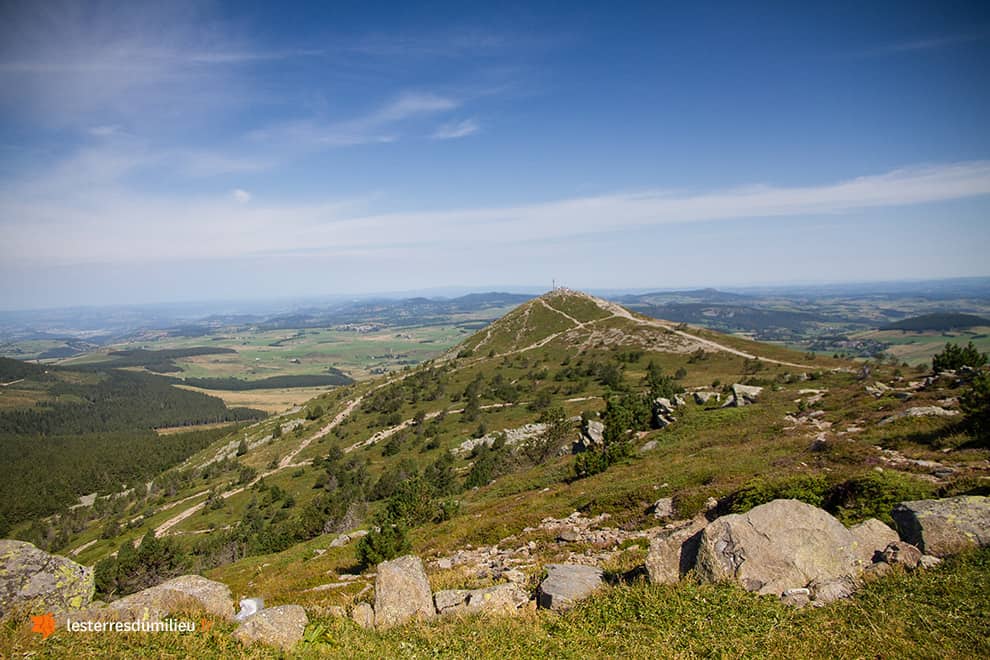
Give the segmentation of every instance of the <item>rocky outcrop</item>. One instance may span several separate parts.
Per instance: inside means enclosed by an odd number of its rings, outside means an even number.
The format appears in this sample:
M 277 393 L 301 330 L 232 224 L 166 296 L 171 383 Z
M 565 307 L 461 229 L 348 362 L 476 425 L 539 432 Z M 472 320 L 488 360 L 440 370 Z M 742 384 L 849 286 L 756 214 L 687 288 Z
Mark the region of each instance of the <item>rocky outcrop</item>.
M 603 585 L 602 577 L 604 572 L 597 567 L 574 564 L 551 564 L 546 567 L 548 575 L 541 583 L 538 590 L 537 601 L 539 607 L 558 611 L 569 608 L 579 601 L 589 596 Z
M 529 595 L 517 584 L 507 583 L 481 589 L 469 590 L 449 590 L 437 592 L 434 596 L 434 603 L 439 614 L 512 613 L 529 602 Z
M 959 415 L 959 411 L 942 408 L 938 406 L 923 406 L 919 407 L 913 407 L 906 410 L 885 418 L 879 422 L 879 425 L 885 425 L 900 419 L 915 417 L 953 417 Z
M 378 564 L 375 586 L 375 625 L 380 628 L 401 624 L 413 619 L 426 619 L 435 616 L 433 598 L 423 564 L 418 556 L 408 555 Z
M 50 554 L 26 542 L 11 540 L 0 540 L 0 616 L 12 606 L 25 606 L 30 609 L 47 610 L 62 612 L 84 608 L 90 604 L 95 588 L 93 570 L 60 556 Z
M 749 386 L 738 384 L 733 384 L 731 388 L 731 394 L 729 398 L 721 407 L 739 407 L 756 403 L 764 388 L 756 386 Z
M 674 502 L 672 497 L 659 498 L 651 507 L 654 518 L 664 521 L 673 519 L 675 516 Z
M 990 546 L 990 498 L 982 496 L 963 496 L 938 500 L 921 500 L 899 503 L 891 513 L 902 539 L 915 546 L 925 554 L 943 557 L 972 548 Z
M 891 543 L 882 551 L 881 556 L 882 561 L 891 565 L 900 565 L 910 570 L 916 569 L 919 565 L 922 557 L 921 551 L 916 547 L 903 541 L 897 541 Z
M 244 620 L 232 635 L 246 645 L 258 642 L 268 645 L 279 647 L 286 651 L 291 650 L 303 637 L 308 620 L 305 610 L 300 605 L 283 605 L 262 610 Z
M 720 401 L 720 393 L 709 391 L 697 391 L 692 394 L 695 404 L 702 405 L 706 404 L 711 400 Z
M 708 581 L 736 581 L 749 591 L 780 596 L 792 588 L 809 588 L 815 600 L 826 602 L 842 590 L 842 586 L 860 573 L 862 564 L 856 552 L 857 541 L 853 534 L 827 512 L 796 500 L 776 500 L 754 508 L 746 514 L 733 514 L 719 518 L 709 524 L 701 534 L 696 569 L 702 579 Z
M 179 577 L 112 602 L 104 608 L 106 614 L 112 614 L 121 619 L 136 620 L 157 620 L 184 609 L 194 608 L 225 619 L 233 619 L 235 611 L 230 589 L 224 584 L 196 575 L 187 575 Z
M 577 441 L 572 445 L 572 453 L 578 453 L 602 446 L 604 442 L 604 425 L 601 421 L 595 420 L 583 420 L 581 426 L 581 432 Z
M 699 517 L 671 530 L 665 530 L 651 540 L 649 551 L 645 561 L 645 566 L 652 584 L 674 584 L 695 565 L 701 533 L 708 523 L 704 517 Z

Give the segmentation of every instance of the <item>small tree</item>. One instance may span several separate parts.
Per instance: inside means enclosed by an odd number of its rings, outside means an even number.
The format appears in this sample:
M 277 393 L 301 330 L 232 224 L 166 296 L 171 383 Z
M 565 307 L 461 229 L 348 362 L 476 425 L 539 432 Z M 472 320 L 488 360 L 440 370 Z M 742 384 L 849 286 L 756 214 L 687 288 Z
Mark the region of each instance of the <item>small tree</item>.
M 243 456 L 248 452 L 248 445 L 245 439 L 243 437 L 237 447 L 236 454 L 238 457 Z
M 567 439 L 572 430 L 571 425 L 568 421 L 564 409 L 559 406 L 546 409 L 541 415 L 539 422 L 545 426 L 543 431 L 523 445 L 522 450 L 526 457 L 535 464 L 541 464 L 553 456 Z
M 987 365 L 988 358 L 985 353 L 980 353 L 971 340 L 965 347 L 950 343 L 946 343 L 944 350 L 933 357 L 932 364 L 933 371 L 937 373 L 948 370 L 957 370 L 964 366 L 968 366 L 977 369 Z
M 960 398 L 960 406 L 965 415 L 964 422 L 970 432 L 979 442 L 983 446 L 990 445 L 990 374 L 983 372 L 976 377 L 968 389 Z

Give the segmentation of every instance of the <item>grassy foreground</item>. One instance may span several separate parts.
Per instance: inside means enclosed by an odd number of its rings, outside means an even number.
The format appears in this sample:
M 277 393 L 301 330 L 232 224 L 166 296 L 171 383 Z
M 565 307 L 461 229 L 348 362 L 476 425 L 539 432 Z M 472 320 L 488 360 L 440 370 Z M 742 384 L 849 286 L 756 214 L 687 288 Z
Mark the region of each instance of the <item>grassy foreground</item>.
M 412 624 L 384 632 L 363 630 L 347 620 L 313 617 L 304 641 L 297 646 L 291 657 L 458 657 L 481 658 L 501 657 L 564 658 L 611 657 L 855 657 L 956 658 L 990 657 L 990 550 L 950 559 L 939 569 L 911 574 L 898 573 L 865 587 L 855 598 L 818 609 L 792 610 L 769 598 L 757 597 L 731 585 L 700 585 L 687 581 L 675 587 L 652 586 L 643 582 L 610 588 L 567 613 L 527 612 L 513 618 L 491 619 L 482 618 L 446 619 L 423 624 Z M 281 657 L 277 650 L 256 646 L 245 649 L 229 637 L 234 626 L 218 621 L 208 633 L 172 634 L 86 634 L 58 631 L 45 642 L 21 620 L 8 620 L 0 629 L 0 656 L 9 658 L 226 657 Z

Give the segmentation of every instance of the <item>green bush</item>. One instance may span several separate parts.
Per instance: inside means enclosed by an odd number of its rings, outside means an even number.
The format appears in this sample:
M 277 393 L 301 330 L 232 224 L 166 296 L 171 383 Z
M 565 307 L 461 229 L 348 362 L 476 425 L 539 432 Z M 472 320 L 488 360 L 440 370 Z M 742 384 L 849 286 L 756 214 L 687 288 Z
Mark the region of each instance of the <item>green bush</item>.
M 357 548 L 357 558 L 363 567 L 371 567 L 381 562 L 395 558 L 410 551 L 411 547 L 405 527 L 398 524 L 385 524 L 360 539 Z
M 944 350 L 933 357 L 932 368 L 935 373 L 947 370 L 957 370 L 964 366 L 975 368 L 980 368 L 986 365 L 988 359 L 986 353 L 980 353 L 971 340 L 965 347 L 950 343 L 946 343 Z

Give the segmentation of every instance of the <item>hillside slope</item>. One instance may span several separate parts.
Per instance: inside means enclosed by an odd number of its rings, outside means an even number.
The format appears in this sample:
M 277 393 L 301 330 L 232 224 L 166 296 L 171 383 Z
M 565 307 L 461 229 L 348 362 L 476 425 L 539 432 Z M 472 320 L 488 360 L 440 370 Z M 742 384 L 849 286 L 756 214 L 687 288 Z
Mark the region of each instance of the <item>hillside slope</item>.
M 734 337 L 642 317 L 619 306 L 577 292 L 557 290 L 523 304 L 441 358 L 384 378 L 356 383 L 315 398 L 305 409 L 260 422 L 225 438 L 155 479 L 146 498 L 97 518 L 65 545 L 82 563 L 95 563 L 152 531 L 188 555 L 192 566 L 230 585 L 237 596 L 263 596 L 268 603 L 294 602 L 316 611 L 366 598 L 370 583 L 357 535 L 401 515 L 405 547 L 428 559 L 434 588 L 482 586 L 498 579 L 510 566 L 528 581 L 537 580 L 545 563 L 582 556 L 619 575 L 643 563 L 645 531 L 656 526 L 651 505 L 666 496 L 679 518 L 691 517 L 713 497 L 720 511 L 738 510 L 780 495 L 815 501 L 848 524 L 870 516 L 885 518 L 894 500 L 986 490 L 989 452 L 956 428 L 949 383 L 913 381 L 877 365 L 871 380 L 858 380 L 854 363 L 808 356 Z M 571 455 L 572 443 L 587 441 L 590 422 L 602 422 L 606 435 L 629 449 L 596 472 L 587 470 L 585 454 Z M 594 528 L 625 530 L 600 542 L 561 543 L 554 530 L 578 513 Z M 683 390 L 686 402 L 671 413 L 650 411 L 650 392 Z M 763 389 L 748 405 L 734 405 L 733 382 Z M 949 411 L 938 417 L 899 415 L 926 406 Z

